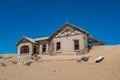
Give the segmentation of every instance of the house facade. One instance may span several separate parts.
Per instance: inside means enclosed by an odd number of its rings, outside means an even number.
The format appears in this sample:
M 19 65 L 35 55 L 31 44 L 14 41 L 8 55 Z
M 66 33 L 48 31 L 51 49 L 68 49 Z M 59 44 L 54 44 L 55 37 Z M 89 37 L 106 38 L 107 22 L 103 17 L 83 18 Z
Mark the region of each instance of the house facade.
M 27 37 L 23 37 L 19 42 L 18 40 L 17 47 L 17 54 L 19 55 L 23 55 L 27 54 L 31 55 L 38 54 L 43 54 L 54 55 L 65 54 L 72 55 L 70 54 L 77 55 L 84 54 L 88 53 L 89 49 L 94 45 L 101 45 L 105 44 L 103 42 L 99 40 L 94 38 L 95 37 L 90 36 L 88 32 L 69 23 L 65 23 L 63 26 L 50 36 L 49 37 L 39 38 L 34 39 Z

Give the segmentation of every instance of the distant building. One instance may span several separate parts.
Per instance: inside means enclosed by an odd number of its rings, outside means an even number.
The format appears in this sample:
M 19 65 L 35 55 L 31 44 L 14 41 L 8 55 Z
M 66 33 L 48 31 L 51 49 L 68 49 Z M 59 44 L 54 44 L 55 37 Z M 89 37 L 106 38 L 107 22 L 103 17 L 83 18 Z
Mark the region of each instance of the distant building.
M 49 37 L 39 38 L 34 39 L 27 37 L 23 37 L 17 44 L 18 48 L 17 49 L 17 53 L 18 55 L 27 54 L 33 55 L 36 54 L 47 54 L 51 55 L 66 54 L 73 54 L 75 55 L 84 54 L 88 53 L 89 49 L 94 45 L 101 45 L 105 44 L 101 41 L 92 37 L 93 36 L 90 36 L 88 32 L 69 23 L 65 23 L 63 26 L 50 36 Z

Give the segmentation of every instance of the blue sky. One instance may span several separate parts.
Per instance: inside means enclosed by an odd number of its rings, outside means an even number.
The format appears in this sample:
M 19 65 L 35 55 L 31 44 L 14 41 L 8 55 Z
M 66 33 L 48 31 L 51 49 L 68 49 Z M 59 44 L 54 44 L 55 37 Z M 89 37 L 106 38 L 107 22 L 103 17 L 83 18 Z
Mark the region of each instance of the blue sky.
M 0 0 L 0 47 L 0 53 L 15 53 L 17 48 L 16 45 L 17 41 L 21 39 L 23 35 L 24 36 L 27 36 L 33 38 L 45 37 L 50 35 L 56 31 L 59 28 L 67 21 L 86 30 L 92 35 L 97 38 L 104 41 L 106 44 L 107 45 L 113 45 L 120 44 L 120 1 L 118 0 Z

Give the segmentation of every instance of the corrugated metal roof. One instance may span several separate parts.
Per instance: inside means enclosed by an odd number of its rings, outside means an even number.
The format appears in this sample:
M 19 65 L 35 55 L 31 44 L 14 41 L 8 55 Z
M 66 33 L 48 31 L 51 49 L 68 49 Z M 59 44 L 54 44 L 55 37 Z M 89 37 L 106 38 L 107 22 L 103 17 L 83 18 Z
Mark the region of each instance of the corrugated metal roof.
M 24 36 L 22 37 L 24 38 L 34 43 L 35 43 L 35 40 L 31 38 Z
M 50 37 L 44 37 L 40 38 L 35 38 L 34 40 L 36 41 L 48 39 Z

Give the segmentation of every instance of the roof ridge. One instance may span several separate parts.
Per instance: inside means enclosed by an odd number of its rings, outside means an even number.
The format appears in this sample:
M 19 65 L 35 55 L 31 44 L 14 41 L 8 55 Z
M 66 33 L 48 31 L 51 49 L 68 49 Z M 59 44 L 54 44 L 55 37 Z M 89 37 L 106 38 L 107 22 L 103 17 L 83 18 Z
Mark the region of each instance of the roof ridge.
M 69 22 L 68 22 L 64 24 L 68 24 L 71 25 L 75 27 L 88 33 L 89 33 L 89 32 L 80 27 L 77 26 Z
M 28 39 L 30 41 L 35 43 L 35 40 L 29 37 L 25 36 L 23 36 L 23 38 Z
M 42 37 L 33 39 L 36 41 L 46 39 L 50 38 L 48 37 L 50 36 L 46 37 Z

